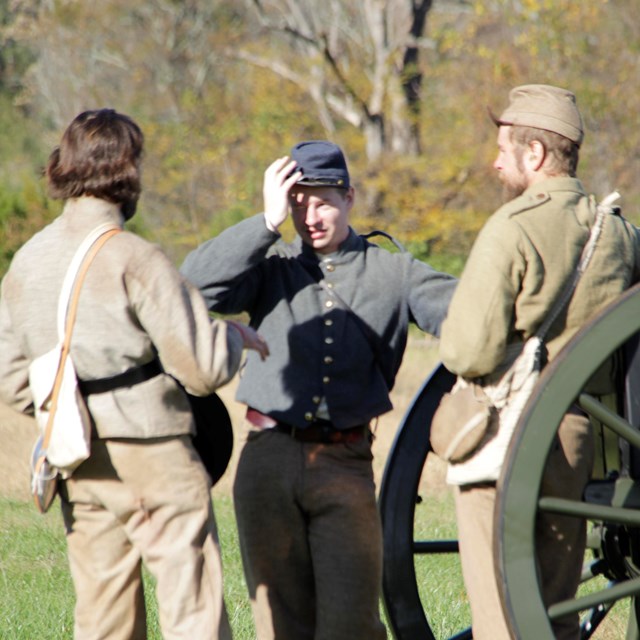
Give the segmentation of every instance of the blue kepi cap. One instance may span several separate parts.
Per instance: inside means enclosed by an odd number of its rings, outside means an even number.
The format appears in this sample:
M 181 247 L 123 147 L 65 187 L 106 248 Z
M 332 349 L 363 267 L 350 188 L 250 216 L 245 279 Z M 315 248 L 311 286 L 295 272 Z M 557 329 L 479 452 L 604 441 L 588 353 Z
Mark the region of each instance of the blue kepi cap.
M 348 189 L 350 185 L 349 173 L 344 155 L 340 148 L 335 144 L 328 141 L 318 140 L 300 142 L 294 146 L 291 152 L 291 158 L 297 162 L 297 170 L 302 171 L 302 175 L 297 184 L 311 186 L 328 186 Z

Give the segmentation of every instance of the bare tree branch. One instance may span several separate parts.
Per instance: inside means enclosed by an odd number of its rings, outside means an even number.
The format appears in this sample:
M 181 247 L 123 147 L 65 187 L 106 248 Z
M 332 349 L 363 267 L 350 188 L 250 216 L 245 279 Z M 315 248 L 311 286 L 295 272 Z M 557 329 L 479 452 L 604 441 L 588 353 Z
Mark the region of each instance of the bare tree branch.
M 418 117 L 421 101 L 422 71 L 419 65 L 419 54 L 427 17 L 434 0 L 367 0 L 354 4 L 345 0 L 323 0 L 322 4 L 308 0 L 248 0 L 261 29 L 276 36 L 303 55 L 307 70 L 325 67 L 327 74 L 306 75 L 295 69 L 294 64 L 283 65 L 281 54 L 273 54 L 271 63 L 261 59 L 261 65 L 305 88 L 318 106 L 322 121 L 327 124 L 328 108 L 338 117 L 361 129 L 367 138 L 367 147 L 371 159 L 375 159 L 387 148 L 403 153 L 419 153 Z M 242 57 L 248 61 L 252 57 L 243 52 Z

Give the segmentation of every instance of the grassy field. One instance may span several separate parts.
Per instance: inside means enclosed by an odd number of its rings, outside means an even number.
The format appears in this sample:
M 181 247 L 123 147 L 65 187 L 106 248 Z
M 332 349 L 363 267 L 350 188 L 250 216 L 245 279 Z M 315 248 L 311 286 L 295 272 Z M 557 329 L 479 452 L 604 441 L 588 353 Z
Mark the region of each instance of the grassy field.
M 55 505 L 45 517 L 39 515 L 31 504 L 4 498 L 0 502 L 0 639 L 29 640 L 42 637 L 48 640 L 67 640 L 73 636 L 73 586 L 67 569 L 66 548 L 61 515 Z M 229 614 L 237 639 L 251 640 L 255 635 L 240 562 L 232 504 L 230 497 L 220 497 L 215 500 L 219 527 L 225 574 L 225 591 Z M 155 600 L 153 594 L 153 580 L 145 573 L 145 584 L 149 616 L 150 640 L 161 638 L 157 620 Z
M 0 406 L 0 436 L 4 445 L 0 450 L 0 631 L 0 640 L 31 640 L 39 637 L 48 640 L 64 640 L 72 637 L 73 607 L 73 589 L 67 567 L 65 542 L 61 516 L 56 502 L 48 514 L 41 516 L 29 501 L 28 488 L 28 456 L 37 432 L 33 421 Z M 213 491 L 215 509 L 223 555 L 226 604 L 236 640 L 252 640 L 255 636 L 248 598 L 242 573 L 232 501 L 230 496 L 239 446 L 235 446 L 230 468 Z M 387 455 L 393 441 L 397 427 L 412 399 L 436 361 L 436 345 L 427 338 L 413 338 L 404 360 L 393 395 L 394 410 L 379 420 L 374 445 L 374 471 L 379 485 Z M 234 401 L 235 386 L 233 382 L 219 392 L 230 411 L 234 427 L 241 424 L 243 408 Z M 150 614 L 150 640 L 159 639 L 152 580 L 146 575 L 147 595 Z M 430 481 L 428 492 L 443 493 L 443 506 L 432 505 L 440 511 L 448 511 L 450 522 L 452 514 L 446 502 L 447 491 L 443 484 L 438 491 Z M 423 511 L 425 523 L 442 518 Z
M 0 500 L 0 640 L 66 640 L 72 637 L 74 594 L 68 570 L 62 521 L 57 502 L 46 516 L 40 515 L 28 499 L 28 456 L 36 433 L 33 421 L 9 411 L 0 405 Z M 448 556 L 432 555 L 415 557 L 416 576 L 422 604 L 436 638 L 447 638 L 469 625 L 469 613 L 457 555 Z M 231 489 L 239 447 L 235 446 L 230 468 L 212 492 L 223 555 L 225 598 L 235 640 L 254 640 L 255 634 L 247 593 L 243 577 L 231 497 Z M 374 473 L 379 487 L 385 463 L 399 424 L 413 397 L 436 362 L 436 347 L 430 340 L 413 338 L 406 354 L 393 394 L 394 410 L 380 419 L 374 444 Z M 453 539 L 457 537 L 452 495 L 444 483 L 444 464 L 430 455 L 423 471 L 418 491 L 422 501 L 416 506 L 414 539 Z M 621 603 L 620 611 L 593 637 L 599 640 L 617 640 L 624 637 L 628 607 Z M 152 580 L 147 574 L 145 580 L 149 619 L 149 640 L 160 640 Z M 236 388 L 233 382 L 219 393 L 229 408 L 234 426 L 242 424 L 242 407 L 232 399 Z
M 0 639 L 31 640 L 36 637 L 51 640 L 66 640 L 72 637 L 73 621 L 73 588 L 67 568 L 65 543 L 61 516 L 56 506 L 44 518 L 27 502 L 2 498 L 0 504 Z M 468 623 L 468 612 L 456 557 L 448 558 L 439 557 L 430 559 L 418 559 L 416 569 L 424 605 L 437 637 L 448 637 Z M 232 501 L 229 496 L 217 496 L 214 501 L 223 556 L 225 598 L 235 640 L 253 640 L 255 635 L 239 554 Z M 455 537 L 455 524 L 451 518 L 452 510 L 446 500 L 436 500 L 418 514 L 417 537 Z M 158 627 L 152 579 L 145 574 L 145 583 L 149 616 L 150 640 L 161 640 L 161 635 Z

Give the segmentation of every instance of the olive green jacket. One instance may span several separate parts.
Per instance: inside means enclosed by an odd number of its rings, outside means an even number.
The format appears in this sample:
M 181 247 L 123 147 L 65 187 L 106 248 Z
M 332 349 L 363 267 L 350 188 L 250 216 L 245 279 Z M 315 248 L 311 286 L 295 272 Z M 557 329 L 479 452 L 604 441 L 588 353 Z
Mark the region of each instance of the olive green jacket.
M 574 271 L 595 219 L 595 205 L 587 196 L 580 181 L 573 177 L 549 178 L 531 187 L 523 194 L 497 210 L 482 229 L 472 249 L 441 330 L 440 356 L 445 366 L 454 373 L 470 378 L 484 376 L 500 370 L 507 364 L 507 347 L 526 340 L 536 332 Z M 548 356 L 551 360 L 585 322 L 610 301 L 640 279 L 640 230 L 618 215 L 610 214 L 606 219 L 590 265 L 582 277 L 568 305 L 551 328 L 547 337 Z

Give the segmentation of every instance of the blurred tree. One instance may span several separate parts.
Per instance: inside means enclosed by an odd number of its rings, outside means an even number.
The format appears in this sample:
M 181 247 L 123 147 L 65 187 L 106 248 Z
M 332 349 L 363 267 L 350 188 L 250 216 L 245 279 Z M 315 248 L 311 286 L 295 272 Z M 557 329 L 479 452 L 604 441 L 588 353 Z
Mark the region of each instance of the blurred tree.
M 14 17 L 13 4 L 7 0 L 0 0 L 0 275 L 4 272 L 15 252 L 33 233 L 49 221 L 55 214 L 49 207 L 43 192 L 43 185 L 38 179 L 38 171 L 45 158 L 39 135 L 42 129 L 39 122 L 31 119 L 32 113 L 28 105 L 21 103 L 20 98 L 24 87 L 23 80 L 26 72 L 36 59 L 35 53 L 23 43 L 13 37 L 10 32 Z
M 640 130 L 637 125 L 640 97 L 636 89 L 640 71 L 640 24 L 635 18 L 637 0 L 592 0 L 580 4 L 569 0 L 365 0 L 361 2 L 294 0 L 156 0 L 87 2 L 80 0 L 0 0 L 0 190 L 11 182 L 7 202 L 18 202 L 30 188 L 15 163 L 35 174 L 67 122 L 82 109 L 110 106 L 135 116 L 147 135 L 143 199 L 136 225 L 180 260 L 187 248 L 261 207 L 261 176 L 267 164 L 301 138 L 330 137 L 346 150 L 358 192 L 353 221 L 360 232 L 379 227 L 394 233 L 420 256 L 435 262 L 439 255 L 453 256 L 447 264 L 461 264 L 481 223 L 500 203 L 500 186 L 492 169 L 496 132 L 485 109 L 502 110 L 511 87 L 530 82 L 558 83 L 576 91 L 588 131 L 581 155 L 580 174 L 588 188 L 600 195 L 617 186 L 622 192 L 624 213 L 633 219 L 640 207 Z
M 640 79 L 640 23 L 634 17 L 637 11 L 637 0 L 595 0 L 579 3 L 568 0 L 474 0 L 470 4 L 472 11 L 456 19 L 433 12 L 431 27 L 436 45 L 429 55 L 430 83 L 449 122 L 456 122 L 455 129 L 434 130 L 439 139 L 435 146 L 460 161 L 465 154 L 471 160 L 474 154 L 452 147 L 457 142 L 464 140 L 463 147 L 477 149 L 477 161 L 492 157 L 496 132 L 488 123 L 486 107 L 499 111 L 506 107 L 508 92 L 513 86 L 530 83 L 548 83 L 567 87 L 576 93 L 584 120 L 586 133 L 578 172 L 588 189 L 601 196 L 618 187 L 623 194 L 623 209 L 636 222 L 640 208 L 640 186 L 636 180 L 640 170 L 640 131 L 637 114 L 640 107 L 640 93 L 636 90 Z M 478 162 L 472 161 L 466 167 L 485 184 L 480 199 L 471 192 L 481 186 L 473 178 L 462 183 L 456 202 L 473 202 L 475 207 L 488 197 L 495 201 L 498 196 L 496 180 L 485 173 Z M 427 103 L 424 110 L 433 113 Z
M 140 231 L 162 243 L 179 260 L 183 245 L 196 242 L 258 207 L 262 173 L 267 162 L 287 151 L 294 135 L 321 135 L 313 113 L 302 103 L 292 85 L 223 55 L 241 17 L 233 2 L 150 0 L 134 4 L 121 0 L 98 3 L 71 1 L 54 3 L 31 0 L 13 0 L 14 20 L 6 32 L 36 53 L 36 61 L 25 75 L 21 100 L 50 125 L 42 144 L 49 149 L 56 144 L 63 127 L 82 110 L 110 106 L 135 117 L 147 136 L 143 197 L 137 222 Z
M 420 58 L 422 49 L 431 45 L 424 35 L 433 0 L 365 0 L 355 3 L 348 0 L 333 0 L 319 3 L 312 0 L 247 0 L 259 27 L 272 37 L 272 45 L 265 52 L 262 38 L 253 38 L 231 53 L 253 64 L 268 69 L 292 82 L 312 97 L 324 128 L 330 135 L 335 131 L 337 118 L 360 130 L 364 136 L 368 161 L 374 162 L 389 152 L 400 155 L 418 156 L 422 153 L 421 142 L 422 87 L 424 73 Z M 441 4 L 460 5 L 465 3 L 448 1 Z

